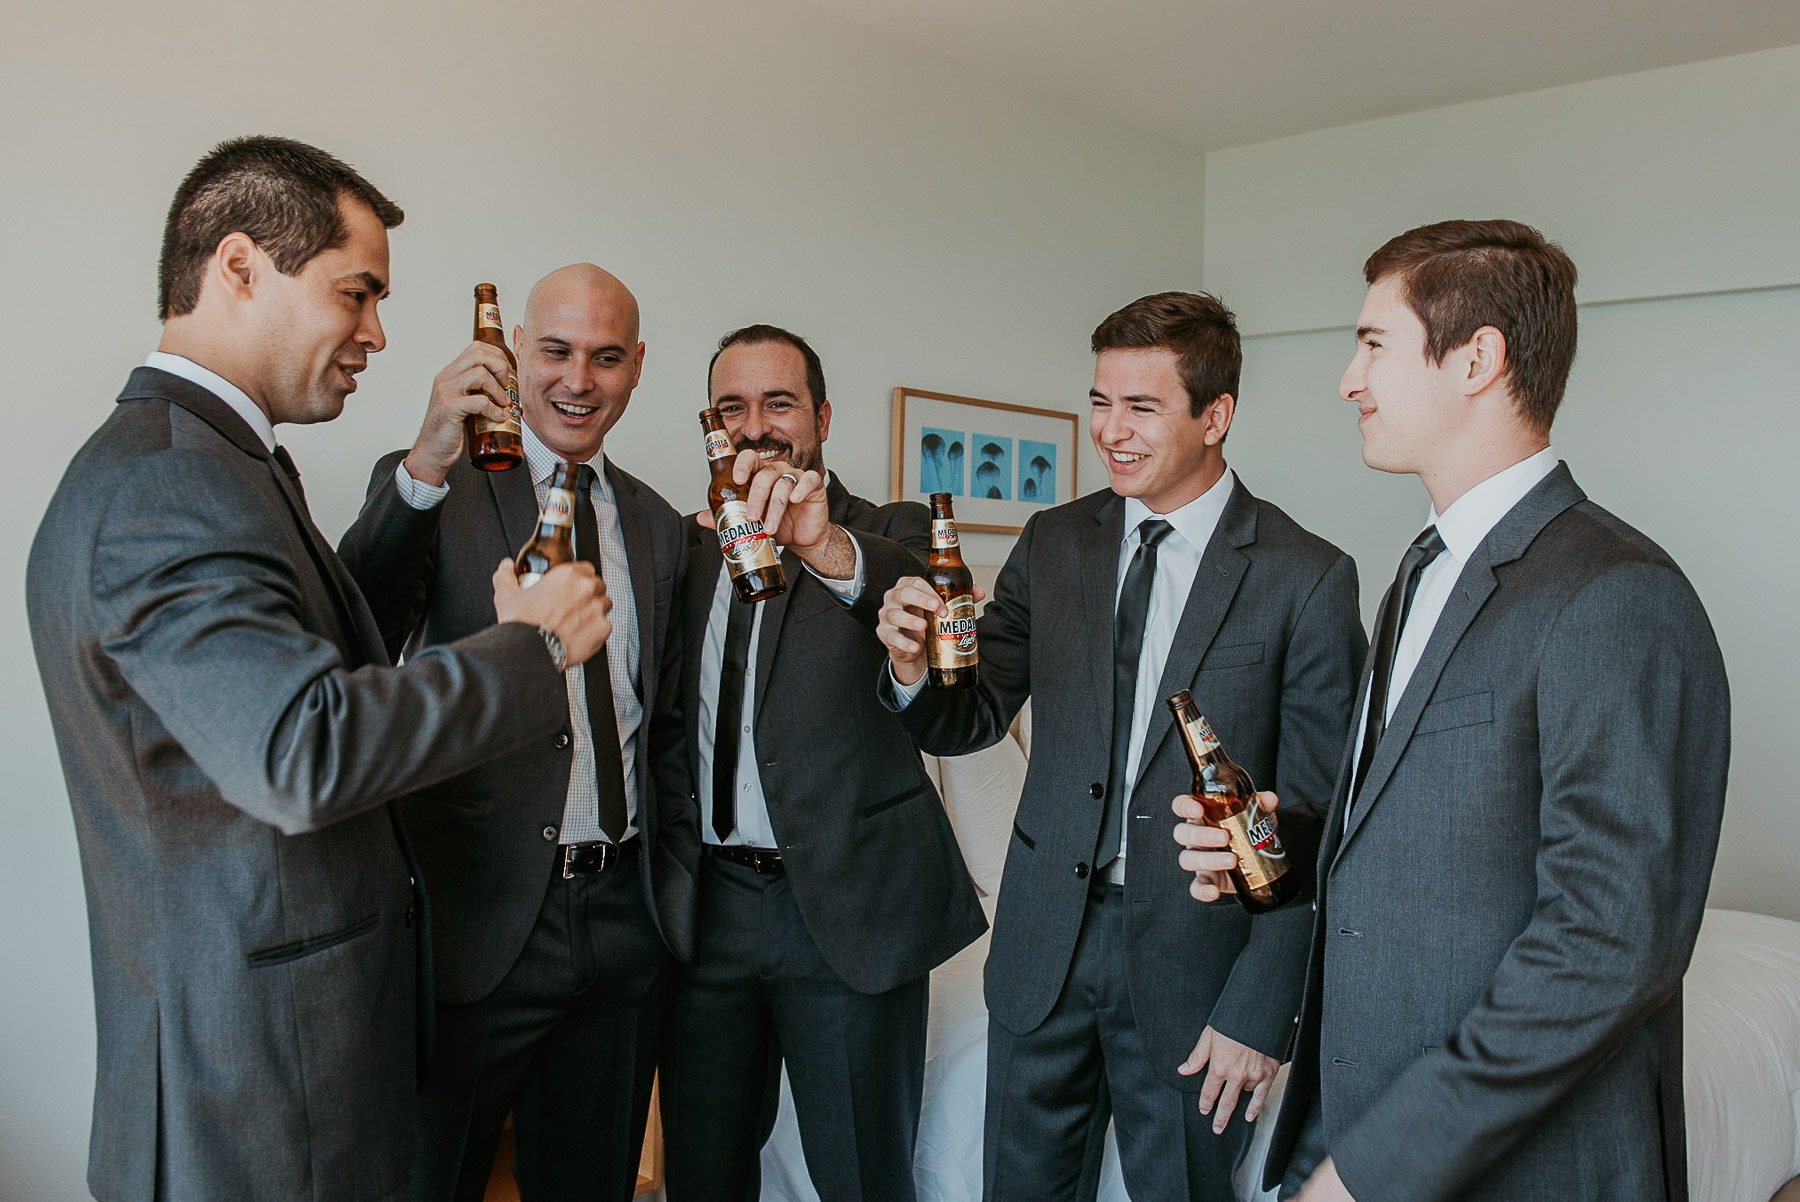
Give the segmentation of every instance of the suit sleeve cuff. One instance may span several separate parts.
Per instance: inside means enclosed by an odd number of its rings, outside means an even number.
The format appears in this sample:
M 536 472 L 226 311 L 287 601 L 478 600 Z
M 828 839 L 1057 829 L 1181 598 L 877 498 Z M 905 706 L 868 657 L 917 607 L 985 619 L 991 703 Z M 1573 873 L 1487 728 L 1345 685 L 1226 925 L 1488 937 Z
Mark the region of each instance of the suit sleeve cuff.
M 803 560 L 803 566 L 840 601 L 847 605 L 853 605 L 860 597 L 865 586 L 865 563 L 861 545 L 853 533 L 845 528 L 845 534 L 853 546 L 855 564 L 851 578 L 841 579 L 824 576 Z
M 885 668 L 880 681 L 881 689 L 886 695 L 882 699 L 888 708 L 896 713 L 905 710 L 925 687 L 927 678 L 924 674 L 910 685 L 902 685 L 894 675 L 891 662 Z

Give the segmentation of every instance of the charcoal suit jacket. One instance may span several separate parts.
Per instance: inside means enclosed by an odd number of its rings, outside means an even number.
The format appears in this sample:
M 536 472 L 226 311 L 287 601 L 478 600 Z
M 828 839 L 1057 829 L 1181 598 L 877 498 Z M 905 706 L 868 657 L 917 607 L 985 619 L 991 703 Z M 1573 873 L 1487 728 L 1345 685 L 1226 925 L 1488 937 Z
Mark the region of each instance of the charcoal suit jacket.
M 1033 749 L 1002 880 L 985 977 L 990 1016 L 1014 1034 L 1029 1033 L 1049 1015 L 1070 969 L 1086 903 L 1105 803 L 1112 725 L 1113 635 L 1125 502 L 1107 489 L 1036 515 L 1026 524 L 978 624 L 981 684 L 965 692 L 924 689 L 899 715 L 922 749 L 937 754 L 962 754 L 997 742 L 1029 694 L 1033 704 Z M 1260 789 L 1276 789 L 1292 812 L 1280 829 L 1296 865 L 1309 863 L 1318 830 L 1305 805 L 1327 799 L 1367 643 L 1358 614 L 1355 564 L 1349 557 L 1253 494 L 1236 482 L 1195 574 L 1159 683 L 1158 697 L 1189 689 L 1230 755 L 1247 769 Z M 1170 800 L 1191 788 L 1192 775 L 1169 709 L 1160 703 L 1150 718 L 1129 808 L 1126 963 L 1133 1009 L 1153 1063 L 1170 1085 L 1195 1092 L 1203 1079 L 1176 1073 L 1207 1025 L 1266 1054 L 1281 1057 L 1293 1033 L 1311 915 L 1305 900 L 1253 918 L 1230 896 L 1202 905 L 1187 892 L 1193 877 L 1179 868 Z
M 1590 501 L 1561 464 L 1508 513 L 1469 557 L 1397 705 L 1345 827 L 1348 749 L 1319 857 L 1319 901 L 1301 1030 L 1265 1173 L 1281 1176 L 1309 1110 L 1316 1105 L 1340 1176 L 1358 1200 L 1673 1200 L 1687 1197 L 1681 1050 L 1681 982 L 1702 916 L 1722 813 L 1729 744 L 1729 695 L 1720 652 L 1695 591 L 1659 546 Z
M 110 417 L 75 456 L 51 501 L 33 546 L 27 577 L 32 635 L 74 813 L 89 910 L 99 1058 L 87 1183 L 97 1198 L 233 1202 L 404 1198 L 412 1152 L 418 911 L 409 863 L 388 803 L 409 790 L 457 774 L 510 747 L 550 737 L 562 718 L 564 685 L 533 628 L 508 623 L 394 669 L 357 586 L 309 518 L 300 492 L 243 418 L 206 389 L 155 368 L 135 370 Z

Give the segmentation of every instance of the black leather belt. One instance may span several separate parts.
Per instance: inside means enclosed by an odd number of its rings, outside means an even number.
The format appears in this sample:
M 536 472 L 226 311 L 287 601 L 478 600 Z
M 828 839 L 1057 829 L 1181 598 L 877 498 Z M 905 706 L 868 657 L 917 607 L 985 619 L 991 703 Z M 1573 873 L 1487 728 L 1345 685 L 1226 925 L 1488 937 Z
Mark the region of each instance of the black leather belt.
M 620 865 L 626 856 L 636 850 L 636 835 L 622 844 L 598 841 L 561 845 L 561 877 L 565 879 L 601 873 Z
M 786 871 L 778 851 L 754 848 L 738 845 L 709 845 L 705 848 L 717 858 L 749 868 L 758 874 L 783 875 Z

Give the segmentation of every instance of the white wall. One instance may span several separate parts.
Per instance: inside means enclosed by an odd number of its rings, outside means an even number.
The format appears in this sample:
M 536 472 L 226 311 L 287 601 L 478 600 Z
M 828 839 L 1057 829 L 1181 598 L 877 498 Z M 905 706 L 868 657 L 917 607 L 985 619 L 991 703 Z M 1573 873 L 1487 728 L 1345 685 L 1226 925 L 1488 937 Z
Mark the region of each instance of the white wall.
M 1800 509 L 1792 449 L 1800 440 L 1800 394 L 1791 362 L 1800 337 L 1800 95 L 1800 46 L 1375 121 L 1208 155 L 1204 275 L 1241 313 L 1249 338 L 1234 461 L 1247 479 L 1358 558 L 1367 618 L 1429 505 L 1415 479 L 1380 476 L 1361 466 L 1353 409 L 1335 398 L 1363 288 L 1360 263 L 1384 240 L 1418 223 L 1454 217 L 1508 216 L 1533 223 L 1566 246 L 1581 272 L 1581 347 L 1553 442 L 1589 495 L 1660 542 L 1682 565 L 1708 608 L 1724 652 L 1733 688 L 1733 770 L 1711 903 L 1800 919 L 1800 794 L 1786 757 L 1796 724 L 1800 650 L 1793 613 L 1800 584 L 1795 528 Z
M 318 0 L 303 6 L 173 0 L 171 4 L 81 3 L 16 7 L 0 50 L 0 160 L 9 163 L 0 275 L 9 285 L 14 404 L 33 438 L 0 478 L 0 498 L 16 518 L 0 534 L 11 583 L 0 598 L 0 757 L 9 772 L 0 836 L 0 1200 L 81 1198 L 94 1045 L 85 920 L 72 827 L 28 643 L 21 585 L 25 553 L 44 503 L 70 454 L 106 414 L 129 369 L 153 346 L 156 250 L 167 199 L 192 160 L 222 137 L 267 130 L 311 140 L 353 161 L 410 213 L 393 238 L 394 298 L 383 307 L 391 348 L 375 359 L 343 420 L 287 433 L 322 527 L 334 537 L 352 518 L 373 458 L 411 440 L 432 374 L 468 340 L 473 282 L 497 281 L 506 315 L 517 318 L 528 285 L 548 269 L 585 257 L 614 269 L 639 295 L 649 347 L 644 380 L 608 450 L 684 508 L 697 507 L 705 481 L 695 432 L 707 353 L 722 331 L 755 319 L 791 325 L 821 350 L 837 414 L 827 459 L 857 492 L 886 499 L 890 389 L 898 385 L 1081 410 L 1092 375 L 1086 335 L 1115 305 L 1150 290 L 1199 284 L 1200 154 L 995 85 L 980 72 L 883 39 L 791 0 L 674 0 L 596 5 L 530 0 L 511 5 Z M 989 535 L 971 558 L 998 560 L 1007 542 Z M 1081 482 L 1100 482 L 1098 462 L 1084 451 Z

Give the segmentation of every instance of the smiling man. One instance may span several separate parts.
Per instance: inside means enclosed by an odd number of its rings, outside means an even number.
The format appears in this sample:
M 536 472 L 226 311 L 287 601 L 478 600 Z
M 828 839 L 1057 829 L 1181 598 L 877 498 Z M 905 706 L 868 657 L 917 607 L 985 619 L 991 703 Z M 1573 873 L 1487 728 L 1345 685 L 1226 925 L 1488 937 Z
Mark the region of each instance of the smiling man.
M 623 415 L 644 364 L 637 301 L 620 281 L 594 264 L 575 264 L 553 272 L 534 286 L 515 332 L 525 463 L 507 472 L 477 471 L 464 454 L 464 419 L 503 398 L 504 357 L 495 347 L 473 342 L 437 376 L 416 443 L 377 464 L 363 511 L 342 542 L 342 554 L 383 599 L 388 645 L 411 655 L 491 626 L 495 613 L 475 585 L 479 566 L 519 549 L 530 536 L 558 459 L 581 464 L 574 530 L 575 555 L 601 573 L 611 602 L 613 636 L 595 663 L 568 672 L 563 728 L 401 805 L 431 902 L 438 1040 L 420 1101 L 414 1197 L 424 1202 L 482 1198 L 507 1114 L 513 1115 L 515 1175 L 525 1199 L 626 1199 L 635 1187 L 670 961 L 690 947 L 697 834 L 684 743 L 674 609 L 683 573 L 685 533 L 673 508 L 604 453 L 604 438 Z
M 958 755 L 997 743 L 1029 694 L 1033 701 L 1033 751 L 1001 888 L 986 976 L 990 1024 L 984 1175 L 987 1198 L 1093 1199 L 1108 1119 L 1115 1120 L 1127 1192 L 1140 1202 L 1231 1202 L 1231 1173 L 1293 1028 L 1311 913 L 1304 903 L 1253 918 L 1232 899 L 1196 903 L 1168 836 L 1168 797 L 1188 790 L 1192 776 L 1163 699 L 1187 688 L 1233 755 L 1264 788 L 1279 781 L 1293 799 L 1327 799 L 1364 650 L 1353 561 L 1247 491 L 1222 454 L 1237 402 L 1241 349 L 1232 313 L 1208 294 L 1162 293 L 1130 303 L 1098 326 L 1089 433 L 1108 474 L 1109 488 L 1030 518 L 978 625 L 983 668 L 977 689 L 950 692 L 923 687 L 925 614 L 943 611 L 933 590 L 913 577 L 887 593 L 878 630 L 891 658 L 890 700 L 925 752 Z M 1304 862 L 1309 839 L 1304 810 L 1283 829 L 1292 855 Z
M 43 519 L 26 573 L 32 634 L 71 798 L 88 900 L 99 1051 L 88 1181 L 95 1198 L 246 1202 L 352 1197 L 387 1202 L 406 1197 L 415 1083 L 415 944 L 421 913 L 390 801 L 460 773 L 522 742 L 550 741 L 565 720 L 560 666 L 585 661 L 611 634 L 597 580 L 584 566 L 561 567 L 525 593 L 497 554 L 469 569 L 490 618 L 486 629 L 392 667 L 365 598 L 310 519 L 292 460 L 274 437 L 278 425 L 335 419 L 368 359 L 385 345 L 376 310 L 387 289 L 388 231 L 402 212 L 343 162 L 301 142 L 258 136 L 220 145 L 185 178 L 168 212 L 161 260 L 161 343 L 70 466 Z

